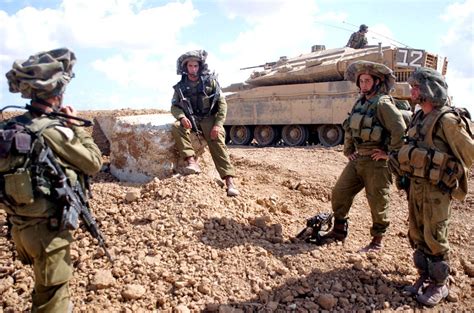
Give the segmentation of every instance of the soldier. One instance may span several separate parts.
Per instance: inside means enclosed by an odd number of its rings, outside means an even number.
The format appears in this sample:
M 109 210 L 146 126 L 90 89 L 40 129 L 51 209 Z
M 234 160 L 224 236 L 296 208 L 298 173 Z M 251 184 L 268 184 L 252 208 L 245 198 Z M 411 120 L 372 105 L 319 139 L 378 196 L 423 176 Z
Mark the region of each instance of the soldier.
M 419 104 L 421 108 L 415 115 L 409 127 L 406 142 L 398 153 L 397 164 L 402 175 L 409 178 L 409 186 L 404 186 L 408 191 L 409 217 L 409 236 L 410 242 L 415 250 L 413 255 L 414 263 L 420 275 L 415 283 L 405 289 L 407 293 L 417 297 L 417 301 L 427 306 L 434 306 L 448 295 L 447 281 L 450 269 L 448 261 L 449 248 L 448 235 L 448 227 L 450 219 L 450 202 L 452 198 L 463 200 L 468 192 L 468 174 L 474 158 L 474 143 L 470 126 L 470 121 L 456 110 L 449 106 L 448 86 L 440 73 L 430 68 L 419 68 L 407 79 L 411 87 L 411 96 L 413 103 Z
M 12 174 L 11 166 L 21 158 L 5 136 L 1 136 L 0 177 L 1 184 L 0 195 L 0 207 L 6 211 L 12 226 L 11 233 L 19 258 L 23 263 L 32 265 L 35 278 L 34 290 L 32 294 L 32 312 L 72 312 L 68 282 L 72 276 L 73 270 L 70 254 L 70 245 L 73 239 L 69 230 L 61 230 L 57 223 L 61 216 L 63 208 L 54 196 L 54 191 L 50 179 L 51 174 L 44 170 L 44 176 L 32 177 L 21 175 L 25 170 L 20 169 Z M 62 106 L 63 94 L 67 85 L 73 76 L 72 68 L 76 60 L 74 53 L 65 48 L 34 54 L 26 60 L 16 60 L 11 70 L 6 74 L 10 91 L 14 93 L 19 92 L 23 98 L 31 99 L 27 112 L 0 124 L 2 131 L 9 129 L 9 125 L 23 126 L 31 131 L 50 147 L 57 161 L 63 168 L 70 181 L 79 188 L 84 186 L 84 176 L 95 174 L 100 170 L 102 163 L 101 152 L 89 134 L 75 123 L 76 110 L 70 106 Z M 46 115 L 50 112 L 61 112 L 72 117 L 67 119 L 52 118 Z M 27 142 L 15 136 L 16 148 Z M 12 181 L 20 183 L 12 190 Z M 27 172 L 33 168 L 28 166 Z M 33 156 L 28 153 L 27 158 Z
M 223 126 L 226 117 L 227 109 L 225 98 L 221 93 L 219 85 L 214 76 L 210 75 L 205 62 L 207 55 L 206 50 L 194 50 L 180 56 L 177 61 L 177 74 L 182 76 L 181 80 L 173 87 L 175 91 L 172 100 L 171 112 L 178 121 L 173 125 L 172 132 L 181 155 L 187 163 L 185 170 L 189 174 L 196 174 L 201 172 L 195 156 L 195 152 L 190 140 L 190 130 L 201 133 L 206 141 L 217 170 L 220 176 L 225 181 L 228 196 L 238 196 L 239 192 L 233 183 L 234 169 L 230 161 L 225 142 L 225 131 Z
M 358 32 L 354 32 L 350 37 L 346 45 L 346 47 L 348 47 L 356 49 L 360 49 L 365 47 L 368 43 L 367 39 L 365 35 L 368 31 L 368 26 L 364 24 L 361 24 Z
M 334 213 L 335 221 L 333 229 L 322 237 L 322 245 L 334 241 L 343 241 L 348 235 L 348 214 L 354 198 L 365 187 L 366 194 L 372 217 L 372 226 L 370 230 L 372 240 L 369 245 L 360 250 L 360 252 L 377 251 L 382 250 L 382 239 L 389 225 L 388 215 L 389 193 L 389 188 L 392 181 L 387 162 L 389 152 L 398 150 L 403 145 L 402 138 L 406 127 L 402 115 L 395 105 L 393 100 L 388 94 L 396 80 L 390 69 L 382 64 L 365 61 L 356 61 L 349 66 L 345 74 L 346 79 L 355 82 L 359 88 L 361 95 L 353 107 L 352 111 L 343 124 L 345 130 L 344 153 L 348 158 L 349 162 L 341 174 L 333 189 L 331 202 Z

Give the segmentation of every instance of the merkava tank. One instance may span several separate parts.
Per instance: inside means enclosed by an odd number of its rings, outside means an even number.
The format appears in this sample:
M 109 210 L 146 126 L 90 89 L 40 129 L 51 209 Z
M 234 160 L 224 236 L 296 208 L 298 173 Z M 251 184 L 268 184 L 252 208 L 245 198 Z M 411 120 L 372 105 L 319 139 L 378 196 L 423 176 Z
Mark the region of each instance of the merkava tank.
M 288 146 L 298 146 L 317 142 L 329 147 L 342 143 L 344 132 L 341 124 L 347 117 L 358 95 L 358 88 L 352 82 L 344 80 L 345 69 L 354 61 L 361 60 L 383 63 L 392 69 L 396 77 L 395 91 L 391 94 L 399 104 L 408 106 L 410 91 L 407 79 L 416 67 L 422 66 L 434 68 L 445 75 L 447 68 L 447 60 L 424 50 L 379 45 L 361 49 L 343 48 L 327 49 L 319 45 L 311 47 L 311 52 L 292 58 L 282 57 L 277 61 L 246 68 L 263 68 L 254 71 L 244 83 L 233 84 L 222 89 L 226 94 L 228 109 L 225 125 L 228 143 L 238 145 L 247 145 L 255 141 L 258 146 L 268 146 L 282 143 Z

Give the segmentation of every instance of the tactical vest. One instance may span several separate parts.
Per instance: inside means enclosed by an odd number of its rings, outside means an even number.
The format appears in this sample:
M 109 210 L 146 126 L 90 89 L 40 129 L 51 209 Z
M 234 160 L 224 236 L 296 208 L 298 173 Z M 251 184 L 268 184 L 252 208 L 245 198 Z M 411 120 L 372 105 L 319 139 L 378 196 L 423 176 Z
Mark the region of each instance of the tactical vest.
M 385 135 L 384 129 L 376 116 L 378 102 L 384 97 L 389 97 L 385 95 L 378 95 L 370 101 L 366 101 L 363 103 L 359 101 L 354 107 L 348 121 L 348 126 L 354 141 L 358 144 L 365 143 L 369 143 L 375 146 L 379 146 L 383 143 Z
M 404 173 L 411 177 L 417 177 L 426 179 L 443 190 L 449 192 L 457 188 L 464 171 L 461 163 L 456 159 L 452 153 L 448 143 L 440 141 L 435 145 L 433 141 L 433 136 L 439 121 L 446 113 L 456 113 L 452 108 L 444 106 L 439 109 L 436 109 L 423 118 L 423 111 L 419 110 L 414 117 L 408 130 L 406 143 L 402 147 L 398 153 L 398 159 L 400 170 Z M 468 132 L 472 134 L 468 124 L 466 124 Z
M 40 164 L 40 159 L 44 145 L 44 140 L 41 135 L 47 128 L 62 125 L 59 121 L 48 118 L 37 118 L 32 120 L 23 115 L 14 118 L 3 125 L 0 130 L 0 201 L 7 213 L 14 215 L 37 217 L 51 216 L 50 212 L 54 206 L 54 201 L 47 200 L 51 193 L 52 181 L 51 176 L 53 174 L 46 171 L 44 164 Z
M 182 79 L 174 88 L 180 88 L 182 92 L 184 97 L 190 100 L 193 110 L 195 116 L 200 117 L 204 117 L 215 114 L 218 110 L 218 106 L 216 105 L 219 95 L 219 87 L 217 83 L 214 78 L 210 75 L 200 76 L 200 79 L 196 82 L 189 81 L 184 75 Z M 212 85 L 213 80 L 215 83 L 215 89 Z

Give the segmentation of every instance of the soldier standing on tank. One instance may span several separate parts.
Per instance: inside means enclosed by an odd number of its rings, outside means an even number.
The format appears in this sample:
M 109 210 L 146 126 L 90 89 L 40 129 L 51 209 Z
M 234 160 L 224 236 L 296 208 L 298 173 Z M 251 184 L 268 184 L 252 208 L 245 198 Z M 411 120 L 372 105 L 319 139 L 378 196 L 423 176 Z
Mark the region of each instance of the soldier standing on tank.
M 101 152 L 89 134 L 81 127 L 76 126 L 73 119 L 62 120 L 44 115 L 43 112 L 61 112 L 73 117 L 77 114 L 73 106 L 62 106 L 63 94 L 67 85 L 73 76 L 72 68 L 76 61 L 75 53 L 65 48 L 35 54 L 26 60 L 15 61 L 12 68 L 6 75 L 11 93 L 19 92 L 23 98 L 31 99 L 29 111 L 0 124 L 2 129 L 9 123 L 18 123 L 32 130 L 41 130 L 40 134 L 52 151 L 55 157 L 64 168 L 68 179 L 79 184 L 84 185 L 84 175 L 93 175 L 100 170 L 102 163 Z M 60 230 L 56 222 L 60 217 L 63 208 L 51 195 L 53 191 L 40 193 L 35 188 L 33 201 L 22 205 L 2 197 L 2 208 L 7 212 L 12 227 L 11 233 L 19 258 L 23 263 L 32 265 L 35 278 L 34 290 L 32 294 L 32 312 L 72 312 L 72 304 L 68 285 L 73 273 L 70 252 L 70 245 L 73 240 L 70 230 Z M 1 158 L 0 162 L 2 169 L 8 165 L 8 158 Z M 48 180 L 48 178 L 34 177 L 34 181 Z M 2 189 L 2 196 L 9 194 Z M 21 191 L 17 185 L 16 194 Z
M 372 217 L 372 226 L 370 230 L 372 241 L 359 252 L 378 251 L 382 249 L 382 239 L 386 232 L 389 225 L 388 213 L 389 199 L 389 190 L 392 179 L 387 160 L 390 152 L 399 150 L 403 143 L 402 138 L 406 127 L 402 115 L 395 105 L 393 100 L 388 94 L 393 87 L 395 80 L 392 70 L 382 64 L 365 61 L 356 61 L 349 66 L 345 74 L 346 79 L 355 82 L 359 88 L 361 95 L 353 107 L 352 111 L 343 124 L 345 132 L 344 153 L 349 161 L 341 174 L 332 191 L 331 203 L 335 219 L 333 230 L 322 236 L 322 245 L 335 241 L 344 241 L 348 234 L 348 213 L 355 197 L 364 187 Z
M 419 104 L 421 108 L 415 115 L 408 129 L 406 142 L 400 150 L 397 157 L 399 170 L 409 178 L 409 186 L 404 186 L 408 191 L 409 221 L 409 236 L 410 242 L 415 250 L 413 256 L 414 263 L 420 275 L 416 282 L 404 290 L 409 294 L 417 297 L 417 301 L 427 306 L 434 306 L 448 295 L 447 281 L 450 269 L 448 259 L 450 249 L 448 239 L 448 229 L 450 218 L 450 203 L 452 198 L 463 200 L 468 192 L 468 174 L 474 159 L 474 143 L 468 119 L 464 119 L 449 105 L 447 92 L 448 86 L 440 73 L 430 68 L 418 68 L 408 79 L 411 89 L 412 103 Z
M 364 24 L 360 25 L 359 31 L 352 33 L 346 45 L 346 47 L 348 47 L 356 49 L 360 49 L 365 47 L 368 43 L 367 39 L 365 34 L 368 32 L 368 26 Z
M 181 80 L 174 86 L 174 94 L 172 100 L 171 113 L 177 120 L 172 129 L 172 133 L 177 145 L 180 155 L 187 164 L 185 169 L 187 174 L 195 174 L 200 173 L 200 168 L 195 157 L 195 152 L 191 143 L 190 136 L 191 130 L 202 134 L 207 143 L 216 168 L 221 178 L 225 181 L 228 196 L 238 196 L 239 192 L 232 181 L 235 174 L 225 143 L 225 130 L 223 126 L 226 118 L 227 108 L 225 97 L 221 94 L 219 85 L 215 77 L 209 73 L 205 62 L 207 55 L 206 50 L 194 50 L 180 56 L 177 61 L 177 74 L 182 76 Z

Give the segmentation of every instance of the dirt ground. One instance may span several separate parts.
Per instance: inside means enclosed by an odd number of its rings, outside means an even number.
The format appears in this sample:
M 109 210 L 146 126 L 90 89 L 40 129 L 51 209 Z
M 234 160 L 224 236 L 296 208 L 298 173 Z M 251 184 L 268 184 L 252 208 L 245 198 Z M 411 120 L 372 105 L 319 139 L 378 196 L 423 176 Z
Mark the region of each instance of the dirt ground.
M 408 226 L 405 194 L 392 187 L 390 210 L 391 224 L 381 253 L 359 254 L 357 250 L 369 243 L 370 214 L 364 192 L 356 197 L 350 213 L 349 235 L 345 243 L 319 247 L 292 239 L 304 227 L 306 219 L 320 212 L 330 212 L 331 189 L 346 163 L 341 146 L 333 148 L 314 146 L 295 148 L 275 147 L 263 148 L 230 146 L 229 151 L 237 173 L 236 183 L 242 194 L 236 198 L 228 198 L 208 156 L 201 161 L 205 171 L 199 175 L 174 177 L 141 185 L 119 182 L 109 174 L 106 156 L 104 170 L 93 179 L 91 206 L 115 261 L 112 265 L 88 234 L 79 229 L 74 235 L 76 240 L 72 246 L 72 257 L 75 270 L 70 287 L 76 312 L 250 312 L 395 311 L 414 312 L 423 309 L 412 297 L 403 295 L 401 287 L 414 281 L 418 275 L 412 263 L 412 252 L 406 235 Z M 469 185 L 471 189 L 465 202 L 453 202 L 450 241 L 452 249 L 450 288 L 450 297 L 436 307 L 436 311 L 470 311 L 474 309 L 473 288 L 473 226 L 474 196 L 473 189 L 474 173 L 471 172 Z M 31 307 L 30 296 L 34 282 L 31 268 L 13 260 L 12 245 L 5 237 L 7 232 L 5 215 L 2 211 L 0 218 L 0 312 L 25 312 Z

